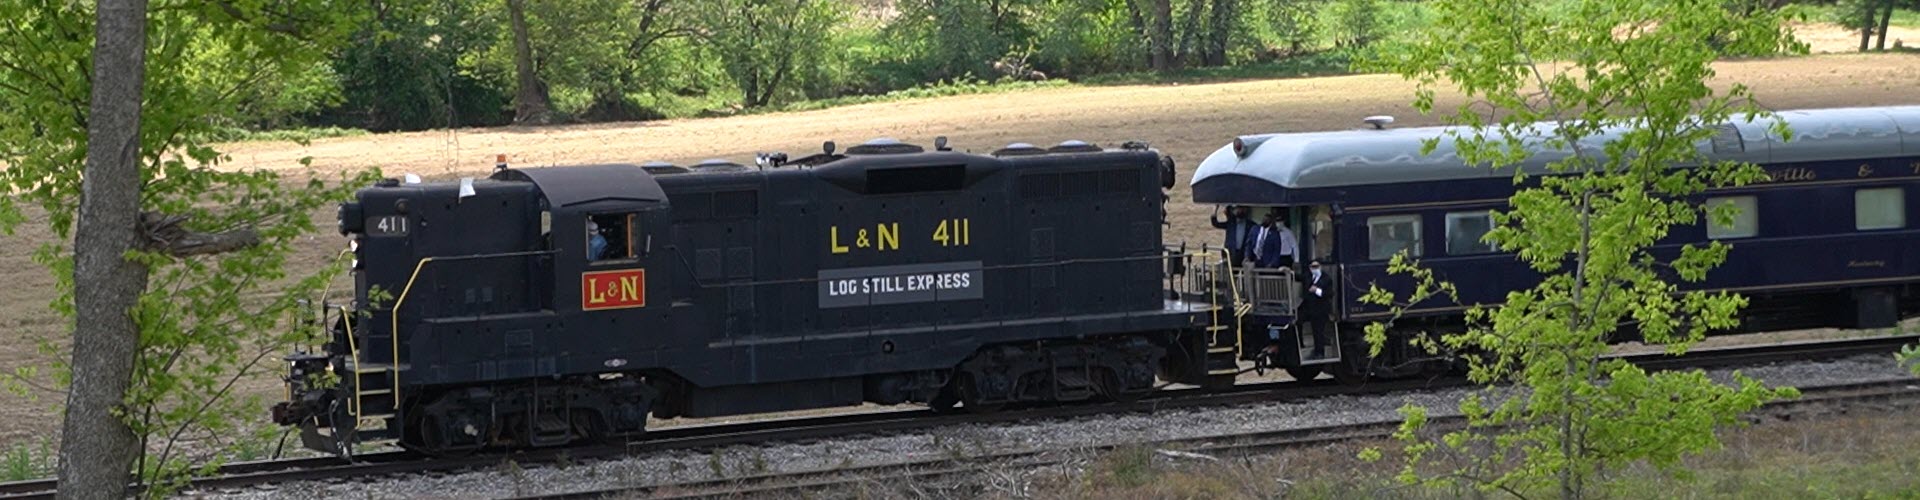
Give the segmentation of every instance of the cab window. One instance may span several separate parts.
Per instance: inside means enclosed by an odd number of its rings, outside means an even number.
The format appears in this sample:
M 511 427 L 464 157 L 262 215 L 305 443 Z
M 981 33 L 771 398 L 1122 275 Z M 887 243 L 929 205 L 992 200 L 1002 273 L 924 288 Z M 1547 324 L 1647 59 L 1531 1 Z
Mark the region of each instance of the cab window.
M 632 244 L 632 236 L 637 230 L 638 218 L 636 213 L 595 214 L 587 218 L 586 245 L 587 260 L 594 263 L 628 261 L 637 258 L 637 254 Z

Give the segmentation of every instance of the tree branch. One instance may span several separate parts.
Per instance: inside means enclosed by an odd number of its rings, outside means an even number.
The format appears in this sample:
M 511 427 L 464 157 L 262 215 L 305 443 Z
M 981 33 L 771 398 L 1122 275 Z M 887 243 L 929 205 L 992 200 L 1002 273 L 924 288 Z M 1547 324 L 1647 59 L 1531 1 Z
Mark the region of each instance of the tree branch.
M 289 14 L 268 12 L 262 9 L 265 16 L 254 17 L 249 15 L 231 2 L 220 0 L 216 0 L 211 3 L 229 16 L 241 22 L 252 23 L 267 31 L 286 35 L 303 40 L 309 40 L 306 33 L 302 28 L 301 19 Z M 280 19 L 269 22 L 260 20 L 266 17 L 279 17 Z
M 140 221 L 140 231 L 147 249 L 163 252 L 175 257 L 226 253 L 259 245 L 261 241 L 259 234 L 251 227 L 216 233 L 202 233 L 190 231 L 180 225 L 187 219 L 182 216 L 161 214 L 156 212 L 143 212 Z

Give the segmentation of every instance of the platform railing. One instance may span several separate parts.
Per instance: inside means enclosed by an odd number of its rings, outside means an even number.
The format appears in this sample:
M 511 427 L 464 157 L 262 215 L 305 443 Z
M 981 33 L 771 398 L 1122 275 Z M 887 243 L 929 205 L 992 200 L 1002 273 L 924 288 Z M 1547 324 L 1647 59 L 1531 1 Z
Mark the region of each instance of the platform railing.
M 1246 290 L 1247 303 L 1252 306 L 1251 313 L 1256 315 L 1275 316 L 1292 316 L 1298 305 L 1300 285 L 1294 272 L 1288 268 L 1248 268 L 1236 275 L 1236 288 Z

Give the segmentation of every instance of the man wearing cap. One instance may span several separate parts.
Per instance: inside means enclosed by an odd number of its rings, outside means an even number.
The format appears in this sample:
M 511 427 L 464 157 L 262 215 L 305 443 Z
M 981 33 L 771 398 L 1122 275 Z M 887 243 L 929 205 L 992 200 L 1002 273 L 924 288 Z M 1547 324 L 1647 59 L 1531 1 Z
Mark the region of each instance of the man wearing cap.
M 1321 262 L 1316 258 L 1309 263 L 1309 271 L 1301 276 L 1302 286 L 1302 301 L 1297 311 L 1298 317 L 1297 324 L 1311 325 L 1314 345 L 1310 358 L 1326 358 L 1325 348 L 1332 343 L 1331 318 L 1331 304 L 1334 288 L 1332 276 L 1323 271 Z
M 588 242 L 587 256 L 589 261 L 595 261 L 601 259 L 607 248 L 608 243 L 605 237 L 600 233 L 598 224 L 589 218 L 586 223 Z

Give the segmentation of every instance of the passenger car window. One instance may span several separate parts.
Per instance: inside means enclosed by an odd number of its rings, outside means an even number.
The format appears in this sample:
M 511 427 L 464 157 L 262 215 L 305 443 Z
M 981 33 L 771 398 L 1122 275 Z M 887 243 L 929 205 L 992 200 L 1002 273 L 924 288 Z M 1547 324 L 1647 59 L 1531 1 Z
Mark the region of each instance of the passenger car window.
M 1420 221 L 1417 215 L 1397 215 L 1367 218 L 1369 230 L 1369 258 L 1373 260 L 1386 260 L 1404 249 L 1412 256 L 1421 256 L 1420 231 Z
M 1467 255 L 1489 253 L 1496 251 L 1493 244 L 1481 240 L 1492 228 L 1492 221 L 1490 211 L 1455 212 L 1446 214 L 1446 246 L 1448 255 Z
M 590 262 L 627 261 L 637 257 L 631 238 L 637 228 L 637 214 L 630 213 L 592 215 L 588 218 L 586 235 L 586 258 Z
M 1706 206 L 1711 210 L 1723 205 L 1732 205 L 1735 211 L 1730 224 L 1721 224 L 1708 212 L 1707 236 L 1711 239 L 1722 239 L 1752 237 L 1758 234 L 1757 202 L 1754 196 L 1736 196 L 1734 197 L 1716 197 L 1707 199 Z
M 1904 188 L 1884 188 L 1862 189 L 1855 191 L 1855 224 L 1857 230 L 1868 230 L 1904 228 Z

